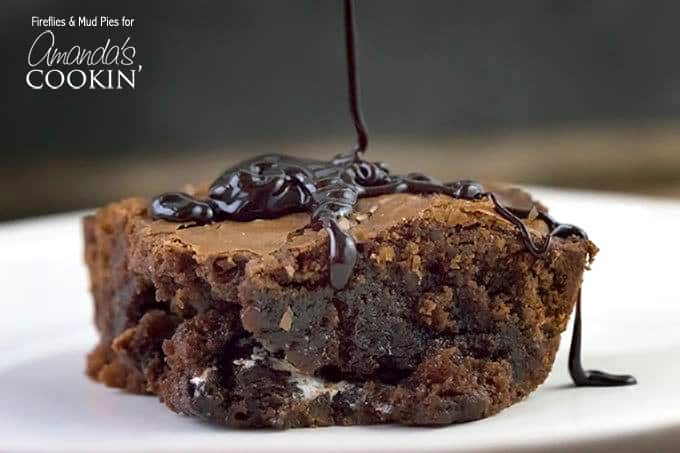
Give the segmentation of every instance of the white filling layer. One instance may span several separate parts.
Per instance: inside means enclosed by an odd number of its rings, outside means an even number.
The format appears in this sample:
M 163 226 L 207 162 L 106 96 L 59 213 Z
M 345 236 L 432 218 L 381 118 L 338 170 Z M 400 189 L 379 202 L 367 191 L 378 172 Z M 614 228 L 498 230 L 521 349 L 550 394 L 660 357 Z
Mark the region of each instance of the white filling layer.
M 234 365 L 245 368 L 252 368 L 257 362 L 268 361 L 272 368 L 276 370 L 288 372 L 289 376 L 288 381 L 296 386 L 300 391 L 303 399 L 308 400 L 312 400 L 322 395 L 328 395 L 329 398 L 333 398 L 338 392 L 343 390 L 352 385 L 345 381 L 333 382 L 329 382 L 312 375 L 305 374 L 289 362 L 285 360 L 269 357 L 264 349 L 260 348 L 255 348 L 249 359 L 242 358 L 233 361 Z
M 194 377 L 190 379 L 190 383 L 194 385 L 194 397 L 198 397 L 202 391 L 209 374 L 210 373 L 216 370 L 216 367 L 209 367 L 204 370 L 201 375 Z
M 385 415 L 387 415 L 391 413 L 394 407 L 390 404 L 384 403 L 380 403 L 375 405 L 375 410 Z

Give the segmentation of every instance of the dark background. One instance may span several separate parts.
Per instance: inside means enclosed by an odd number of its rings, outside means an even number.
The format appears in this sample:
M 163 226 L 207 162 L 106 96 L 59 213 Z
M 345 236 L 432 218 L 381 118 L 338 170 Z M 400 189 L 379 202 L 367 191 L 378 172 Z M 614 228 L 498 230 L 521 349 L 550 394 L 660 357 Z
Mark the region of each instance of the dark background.
M 341 1 L 321 0 L 269 1 L 156 1 L 4 0 L 0 7 L 0 85 L 3 91 L 0 125 L 0 220 L 85 207 L 89 207 L 120 197 L 172 189 L 182 183 L 213 177 L 237 158 L 259 152 L 290 152 L 325 157 L 350 149 L 353 138 L 347 112 Z M 359 0 L 357 11 L 364 110 L 370 131 L 373 157 L 395 161 L 398 170 L 416 166 L 442 177 L 480 177 L 573 187 L 631 191 L 680 196 L 680 60 L 680 1 L 455 1 Z M 58 47 L 65 50 L 75 44 L 94 48 L 109 38 L 118 44 L 128 35 L 137 49 L 136 63 L 144 65 L 135 90 L 114 91 L 32 90 L 25 85 L 28 48 L 43 28 L 31 27 L 31 16 L 50 17 L 90 15 L 126 16 L 136 18 L 133 29 L 54 28 Z

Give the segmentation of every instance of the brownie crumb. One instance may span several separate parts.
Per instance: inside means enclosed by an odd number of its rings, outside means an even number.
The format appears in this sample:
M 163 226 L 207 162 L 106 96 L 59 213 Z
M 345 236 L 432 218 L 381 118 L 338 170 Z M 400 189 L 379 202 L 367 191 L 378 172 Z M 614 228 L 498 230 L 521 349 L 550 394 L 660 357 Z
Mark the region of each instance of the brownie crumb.
M 290 331 L 293 321 L 293 313 L 289 305 L 288 307 L 287 305 L 286 309 L 279 322 L 279 327 L 284 330 L 286 331 Z

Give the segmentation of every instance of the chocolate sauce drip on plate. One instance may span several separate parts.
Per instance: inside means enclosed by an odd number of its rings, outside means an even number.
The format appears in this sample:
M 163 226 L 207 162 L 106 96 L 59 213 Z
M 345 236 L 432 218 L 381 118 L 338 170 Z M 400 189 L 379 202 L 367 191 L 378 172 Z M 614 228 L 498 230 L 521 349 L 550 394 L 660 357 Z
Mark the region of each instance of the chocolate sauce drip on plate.
M 354 5 L 352 0 L 344 0 L 346 53 L 350 111 L 358 139 L 351 153 L 339 155 L 330 161 L 298 158 L 280 155 L 265 155 L 248 160 L 228 169 L 212 183 L 206 199 L 201 200 L 184 193 L 176 192 L 161 194 L 152 201 L 150 209 L 152 217 L 169 221 L 206 223 L 224 220 L 246 221 L 279 217 L 294 212 L 309 212 L 311 228 L 326 230 L 329 237 L 329 279 L 332 286 L 339 290 L 347 284 L 352 274 L 357 257 L 356 245 L 352 236 L 342 228 L 339 220 L 351 214 L 358 199 L 396 193 L 444 194 L 457 199 L 474 200 L 490 199 L 498 214 L 509 221 L 517 228 L 528 251 L 539 258 L 545 257 L 549 252 L 553 238 L 574 236 L 586 238 L 585 232 L 574 225 L 558 223 L 546 213 L 540 211 L 537 216 L 546 223 L 550 231 L 542 243 L 538 244 L 534 241 L 522 219 L 528 217 L 530 213 L 504 206 L 493 192 L 487 191 L 479 182 L 463 180 L 445 183 L 419 173 L 410 173 L 406 175 L 391 175 L 384 164 L 363 159 L 369 138 L 361 115 L 356 59 Z M 635 384 L 633 376 L 608 374 L 603 372 L 583 370 L 580 359 L 581 329 L 580 295 L 579 293 L 568 368 L 577 386 L 613 386 Z
M 581 290 L 579 290 L 576 306 L 574 323 L 569 358 L 569 372 L 576 386 L 614 386 L 635 385 L 637 381 L 634 376 L 623 374 L 612 374 L 596 370 L 584 370 L 581 361 L 581 341 L 582 337 L 581 332 L 582 325 L 581 320 Z

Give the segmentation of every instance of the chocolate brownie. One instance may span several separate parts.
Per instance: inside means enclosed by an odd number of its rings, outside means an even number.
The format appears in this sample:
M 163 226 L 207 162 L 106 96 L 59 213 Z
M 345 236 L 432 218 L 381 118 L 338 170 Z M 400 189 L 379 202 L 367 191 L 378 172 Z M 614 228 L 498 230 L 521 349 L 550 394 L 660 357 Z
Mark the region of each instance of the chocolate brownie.
M 437 425 L 485 418 L 524 398 L 544 381 L 550 370 L 563 332 L 578 296 L 583 272 L 597 251 L 591 241 L 579 236 L 554 237 L 544 257 L 529 252 L 516 226 L 499 213 L 489 198 L 458 199 L 444 195 L 397 193 L 359 199 L 352 214 L 339 220 L 339 227 L 356 241 L 356 263 L 345 286 L 335 289 L 329 280 L 329 233 L 310 226 L 309 213 L 294 213 L 275 218 L 241 222 L 226 220 L 204 224 L 155 220 L 150 216 L 148 200 L 133 198 L 109 205 L 84 220 L 85 251 L 95 303 L 95 323 L 102 337 L 87 359 L 87 374 L 104 384 L 135 392 L 156 394 L 171 410 L 232 426 L 286 428 L 290 427 L 387 423 Z M 495 197 L 510 208 L 529 213 L 522 221 L 530 237 L 540 244 L 551 230 L 539 213 L 545 210 L 522 191 L 495 191 Z

